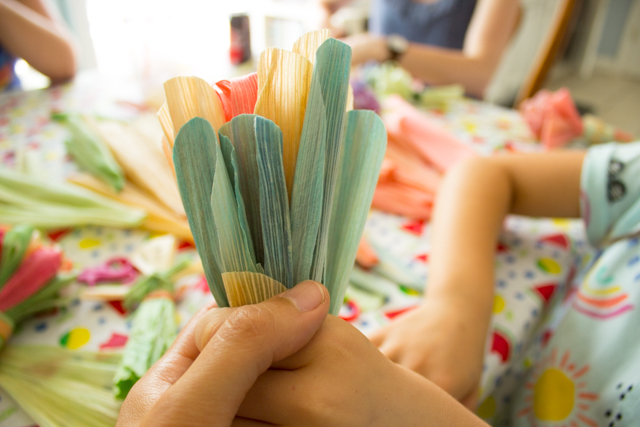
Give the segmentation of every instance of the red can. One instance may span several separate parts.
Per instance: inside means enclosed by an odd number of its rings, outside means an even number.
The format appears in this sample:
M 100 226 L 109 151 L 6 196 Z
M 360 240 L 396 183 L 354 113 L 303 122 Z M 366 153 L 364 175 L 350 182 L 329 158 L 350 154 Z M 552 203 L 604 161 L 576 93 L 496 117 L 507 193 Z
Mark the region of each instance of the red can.
M 249 17 L 246 13 L 230 14 L 230 60 L 233 65 L 238 65 L 245 62 L 251 58 L 250 28 Z

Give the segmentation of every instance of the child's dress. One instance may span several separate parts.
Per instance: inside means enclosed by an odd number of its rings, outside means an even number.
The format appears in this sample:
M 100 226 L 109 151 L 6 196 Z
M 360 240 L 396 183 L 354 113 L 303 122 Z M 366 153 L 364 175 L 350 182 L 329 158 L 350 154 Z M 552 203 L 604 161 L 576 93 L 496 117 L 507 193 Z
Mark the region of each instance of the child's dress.
M 590 426 L 640 426 L 640 241 L 636 235 L 640 230 L 640 143 L 623 145 L 610 144 L 590 149 L 583 164 L 581 181 L 582 193 L 581 208 L 589 240 L 599 251 L 580 286 L 574 289 L 554 311 L 535 337 L 524 357 L 514 364 L 511 385 L 496 391 L 493 397 L 501 408 L 501 421 L 494 423 L 505 426 L 562 426 L 567 427 Z

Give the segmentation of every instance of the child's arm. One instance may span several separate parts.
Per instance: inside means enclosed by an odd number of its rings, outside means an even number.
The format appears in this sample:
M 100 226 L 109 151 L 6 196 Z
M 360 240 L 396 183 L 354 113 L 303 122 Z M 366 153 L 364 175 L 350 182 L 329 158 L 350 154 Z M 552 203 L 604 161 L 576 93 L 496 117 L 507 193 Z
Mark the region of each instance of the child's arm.
M 59 23 L 52 11 L 48 10 L 41 0 L 0 0 L 0 44 L 13 55 L 23 58 L 33 67 L 50 78 L 54 83 L 72 78 L 76 71 L 76 58 L 74 46 L 71 36 L 63 24 Z
M 493 302 L 495 248 L 504 218 L 509 213 L 534 216 L 561 217 L 579 217 L 580 171 L 585 152 L 565 151 L 545 154 L 510 155 L 473 159 L 465 162 L 450 172 L 440 188 L 433 221 L 428 291 L 423 305 L 380 331 L 371 340 L 392 360 L 421 374 L 435 382 L 469 407 L 473 407 L 482 370 L 485 340 L 489 325 Z

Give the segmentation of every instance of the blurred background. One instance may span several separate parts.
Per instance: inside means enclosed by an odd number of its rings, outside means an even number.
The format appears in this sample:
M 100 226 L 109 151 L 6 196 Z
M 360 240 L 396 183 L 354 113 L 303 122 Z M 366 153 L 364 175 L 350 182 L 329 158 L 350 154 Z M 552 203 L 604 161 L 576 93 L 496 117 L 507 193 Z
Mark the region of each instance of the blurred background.
M 245 73 L 253 69 L 256 57 L 264 48 L 273 46 L 289 49 L 298 36 L 319 26 L 319 3 L 314 0 L 238 0 L 229 2 L 196 0 L 169 1 L 163 0 L 50 0 L 55 4 L 80 43 L 80 72 L 98 73 L 123 81 L 130 81 L 142 88 L 143 95 L 148 98 L 159 96 L 162 82 L 168 78 L 180 74 L 198 75 L 210 81 Z M 570 89 L 579 109 L 596 114 L 607 122 L 634 134 L 640 134 L 640 121 L 637 113 L 640 109 L 640 0 L 576 0 L 571 6 L 564 31 L 554 35 L 553 21 L 561 0 L 522 0 L 522 14 L 517 30 L 485 96 L 485 100 L 509 106 L 534 65 L 537 53 L 551 36 L 558 36 L 559 49 L 552 59 L 553 67 L 541 77 L 543 87 L 554 89 L 564 86 Z M 230 63 L 230 18 L 231 14 L 246 14 L 249 19 L 253 59 L 239 66 Z M 340 9 L 331 19 L 331 25 L 349 35 L 366 31 L 370 0 L 357 0 Z M 16 68 L 26 90 L 45 87 L 49 82 L 22 60 Z

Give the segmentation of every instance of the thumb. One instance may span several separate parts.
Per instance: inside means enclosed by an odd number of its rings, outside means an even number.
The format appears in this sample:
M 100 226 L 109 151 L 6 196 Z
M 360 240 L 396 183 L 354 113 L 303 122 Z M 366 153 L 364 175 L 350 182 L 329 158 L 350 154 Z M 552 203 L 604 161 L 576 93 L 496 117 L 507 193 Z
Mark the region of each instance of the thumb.
M 229 426 L 246 394 L 260 375 L 266 371 L 273 363 L 295 353 L 307 344 L 321 325 L 328 311 L 329 292 L 317 282 L 306 281 L 287 291 L 262 303 L 224 310 L 211 310 L 201 318 L 195 330 L 194 339 L 201 353 L 185 374 L 163 396 L 156 404 L 145 420 L 148 425 L 159 426 L 169 425 L 208 426 L 215 420 L 215 425 Z

